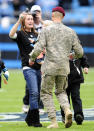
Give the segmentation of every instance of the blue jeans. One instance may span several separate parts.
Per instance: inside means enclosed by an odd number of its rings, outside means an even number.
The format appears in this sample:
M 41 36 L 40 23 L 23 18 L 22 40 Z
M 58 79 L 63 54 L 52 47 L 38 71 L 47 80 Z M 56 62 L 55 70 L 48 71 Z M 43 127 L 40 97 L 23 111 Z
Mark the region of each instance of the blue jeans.
M 27 69 L 23 70 L 23 72 L 26 82 L 27 86 L 29 90 L 29 98 L 30 110 L 37 109 L 39 108 L 40 92 L 41 82 L 41 71 L 40 70 L 36 70 L 31 68 L 32 69 Z

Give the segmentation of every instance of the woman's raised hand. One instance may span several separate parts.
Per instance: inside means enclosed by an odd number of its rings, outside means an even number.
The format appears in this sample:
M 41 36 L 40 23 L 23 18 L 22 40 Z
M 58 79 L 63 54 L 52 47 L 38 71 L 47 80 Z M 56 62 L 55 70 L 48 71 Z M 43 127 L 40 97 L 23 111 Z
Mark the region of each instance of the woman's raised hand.
M 26 15 L 27 13 L 26 12 L 22 12 L 19 16 L 19 17 L 20 23 Z

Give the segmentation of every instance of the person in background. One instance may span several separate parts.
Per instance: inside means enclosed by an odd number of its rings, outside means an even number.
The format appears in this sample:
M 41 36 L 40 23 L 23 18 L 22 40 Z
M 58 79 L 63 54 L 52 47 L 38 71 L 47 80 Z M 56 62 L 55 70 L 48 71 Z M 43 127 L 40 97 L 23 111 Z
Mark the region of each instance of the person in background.
M 71 5 L 73 1 L 74 0 L 58 0 L 59 2 L 59 4 L 57 4 L 67 10 L 70 10 L 72 8 Z
M 39 5 L 35 5 L 31 7 L 30 11 L 33 16 L 34 20 L 34 25 L 35 29 L 38 33 L 42 31 L 41 30 L 43 26 L 42 13 L 41 9 Z
M 42 81 L 41 98 L 43 101 L 43 103 L 47 110 L 48 116 L 51 121 L 51 124 L 46 128 L 58 128 L 58 124 L 56 118 L 56 112 L 53 100 L 53 96 L 52 93 L 54 85 L 55 85 L 55 93 L 60 104 L 62 109 L 64 110 L 65 116 L 65 127 L 68 128 L 72 125 L 72 113 L 70 109 L 70 105 L 68 101 L 68 98 L 66 93 L 67 81 L 67 77 L 70 71 L 69 62 L 69 57 L 71 49 L 73 48 L 75 52 L 75 57 L 77 58 L 81 58 L 83 55 L 83 49 L 77 36 L 75 32 L 70 28 L 66 26 L 62 23 L 62 19 L 64 18 L 65 14 L 64 9 L 61 7 L 54 7 L 52 11 L 52 18 L 53 24 L 42 29 L 42 30 L 38 38 L 38 40 L 34 47 L 33 51 L 28 55 L 30 55 L 29 64 L 32 65 L 33 65 L 35 60 L 40 53 L 45 47 L 46 52 L 45 53 L 45 58 L 41 68 L 42 74 Z
M 80 125 L 81 125 L 84 119 L 84 117 L 82 105 L 82 101 L 80 97 L 80 89 L 81 83 L 84 83 L 84 79 L 83 74 L 84 71 L 85 74 L 88 74 L 88 70 L 89 66 L 87 59 L 87 57 L 85 55 L 81 58 L 77 59 L 73 59 L 72 55 L 70 55 L 70 74 L 68 76 L 68 88 L 66 90 L 68 97 L 70 103 L 70 97 L 71 95 L 72 102 L 74 113 L 74 118 L 77 124 Z M 61 108 L 62 121 L 64 122 L 65 121 L 65 117 L 64 112 Z M 82 70 L 83 67 L 83 71 L 83 73 Z
M 87 0 L 78 0 L 81 7 L 82 6 L 89 6 L 91 4 L 89 2 L 91 1 Z
M 8 69 L 6 68 L 4 63 L 0 58 L 0 89 L 1 87 L 2 75 L 2 71 L 3 73 L 3 74 L 6 80 L 8 81 L 9 75 Z
M 19 14 L 21 5 L 21 1 L 19 0 L 13 0 L 12 2 L 14 10 L 14 15 L 17 19 L 19 16 Z
M 35 31 L 34 26 L 33 16 L 29 13 L 24 12 L 20 14 L 19 18 L 10 31 L 9 35 L 11 39 L 17 42 L 18 47 L 20 51 L 20 54 L 22 62 L 22 66 L 24 77 L 26 81 L 27 86 L 29 91 L 29 101 L 30 107 L 26 117 L 25 120 L 28 126 L 38 127 L 42 127 L 42 124 L 40 123 L 39 108 L 40 89 L 41 79 L 41 70 L 40 72 L 41 65 L 37 62 L 37 58 L 33 66 L 30 66 L 29 63 L 29 53 L 32 51 L 37 40 L 38 33 Z M 21 25 L 21 27 L 19 31 L 17 31 L 19 25 Z
M 34 21 L 34 27 L 37 32 L 40 33 L 42 29 L 43 25 L 42 14 L 41 9 L 39 5 L 33 5 L 30 10 L 31 15 L 32 14 Z M 28 100 L 29 96 L 29 92 L 27 86 L 25 88 L 25 95 L 23 99 L 24 106 L 23 104 L 22 111 L 26 113 L 27 113 L 29 108 L 29 98 Z M 44 106 L 42 100 L 40 100 L 39 105 L 39 110 L 40 114 L 44 114 L 45 113 L 44 108 Z
M 23 1 L 26 6 L 26 7 L 30 9 L 33 5 L 35 5 L 37 0 L 25 0 Z

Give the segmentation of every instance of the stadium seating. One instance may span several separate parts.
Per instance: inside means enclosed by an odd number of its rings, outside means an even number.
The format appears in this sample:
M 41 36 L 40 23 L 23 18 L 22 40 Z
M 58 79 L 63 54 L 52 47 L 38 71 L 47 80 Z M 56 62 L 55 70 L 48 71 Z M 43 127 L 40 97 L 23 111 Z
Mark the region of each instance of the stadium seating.
M 91 65 L 94 65 L 94 61 L 92 64 L 92 59 L 94 56 L 94 21 L 94 7 L 92 6 L 79 6 L 79 4 L 78 0 L 73 0 L 72 5 L 72 9 L 68 10 L 65 10 L 66 14 L 66 15 L 64 18 L 63 23 L 68 25 L 70 27 L 74 29 L 77 33 L 79 37 L 83 44 L 84 49 L 87 54 L 90 61 Z M 2 5 L 0 4 L 0 39 L 0 52 L 2 52 L 2 54 L 1 56 L 5 63 L 8 68 L 21 68 L 21 65 L 19 53 L 16 43 L 10 40 L 8 35 L 11 28 L 15 22 L 14 17 L 14 10 L 12 4 L 13 3 L 10 3 L 6 5 Z M 46 18 L 49 19 L 51 18 L 51 10 L 53 7 L 54 6 L 58 4 L 59 3 L 55 1 L 54 3 L 52 2 L 50 7 L 50 3 L 47 8 L 42 8 L 43 14 L 43 18 L 46 19 Z M 25 7 L 25 6 L 23 7 L 22 5 L 21 10 L 23 10 Z M 92 0 L 88 0 L 90 1 L 91 4 L 92 2 Z M 49 3 L 51 1 L 47 1 L 46 4 L 47 2 Z

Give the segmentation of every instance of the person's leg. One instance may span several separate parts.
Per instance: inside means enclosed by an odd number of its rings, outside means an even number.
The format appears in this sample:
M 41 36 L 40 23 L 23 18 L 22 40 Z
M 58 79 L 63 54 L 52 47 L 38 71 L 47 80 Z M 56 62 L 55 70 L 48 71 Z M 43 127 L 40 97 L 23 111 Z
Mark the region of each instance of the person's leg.
M 65 123 L 65 116 L 64 111 L 61 107 L 60 105 L 62 119 L 62 122 Z M 68 86 L 66 90 L 66 91 L 68 98 L 70 104 L 70 87 Z
M 25 119 L 26 122 L 28 126 L 41 127 L 42 127 L 42 124 L 40 122 L 39 110 L 37 109 L 33 109 L 32 111 L 29 107 L 29 110 Z
M 27 85 L 25 87 L 25 97 L 24 95 L 23 100 L 24 106 L 23 104 L 22 111 L 25 113 L 27 113 L 29 109 L 29 91 Z
M 72 125 L 72 113 L 70 109 L 70 105 L 68 99 L 68 97 L 66 93 L 67 83 L 67 78 L 62 76 L 57 76 L 55 80 L 56 86 L 56 88 L 55 93 L 60 104 L 62 109 L 64 110 L 65 116 L 65 127 L 68 128 Z
M 44 114 L 45 113 L 44 108 L 44 106 L 42 100 L 41 101 L 40 96 L 41 84 L 41 71 L 39 70 L 37 74 L 38 84 L 39 97 L 39 110 L 40 114 Z
M 38 109 L 39 108 L 38 103 L 39 94 L 38 89 L 37 77 L 37 73 L 36 70 L 30 69 L 26 70 L 23 71 L 25 78 L 26 82 L 29 92 L 29 100 L 30 108 L 31 110 L 36 109 Z
M 56 111 L 53 99 L 53 96 L 52 91 L 54 86 L 55 78 L 54 76 L 44 75 L 42 78 L 42 83 L 41 94 L 41 98 L 43 102 L 44 106 L 45 107 L 46 107 L 48 115 L 48 118 L 51 120 L 51 124 L 46 128 L 58 128 L 58 124 L 56 120 Z
M 40 124 L 39 113 L 39 107 L 38 103 L 39 95 L 38 89 L 37 74 L 37 70 L 32 69 L 28 69 L 23 71 L 27 86 L 29 90 L 29 100 L 30 108 L 28 112 L 25 120 L 29 127 L 30 126 L 40 127 L 43 125 Z
M 41 101 L 40 96 L 41 84 L 41 71 L 39 69 L 37 76 L 38 81 L 38 85 L 39 97 L 39 109 L 44 109 L 44 106 L 42 100 Z
M 65 116 L 64 111 L 61 107 L 60 105 L 60 109 L 62 118 L 62 122 L 65 123 Z
M 24 105 L 29 105 L 29 91 L 27 85 L 25 87 L 25 96 L 23 97 L 23 101 Z
M 82 124 L 82 122 L 84 119 L 83 111 L 82 106 L 82 102 L 80 96 L 80 84 L 73 84 L 71 88 L 71 97 L 74 111 L 74 118 L 77 124 Z

